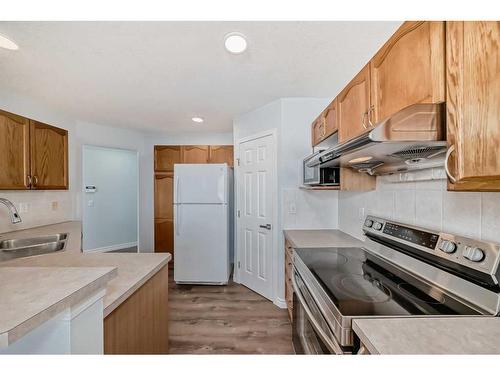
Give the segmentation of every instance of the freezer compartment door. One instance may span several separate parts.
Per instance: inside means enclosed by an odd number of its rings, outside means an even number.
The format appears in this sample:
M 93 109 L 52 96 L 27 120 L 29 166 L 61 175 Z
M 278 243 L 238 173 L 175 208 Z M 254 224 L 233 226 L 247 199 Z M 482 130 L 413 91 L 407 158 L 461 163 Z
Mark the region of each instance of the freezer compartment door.
M 176 164 L 174 167 L 174 204 L 181 204 L 185 203 L 192 204 L 213 204 L 228 203 L 228 166 L 225 164 Z
M 174 240 L 175 257 L 174 262 L 174 281 L 181 283 L 206 284 L 227 284 L 230 276 L 229 250 L 228 205 L 206 205 L 182 204 L 174 206 L 175 235 Z

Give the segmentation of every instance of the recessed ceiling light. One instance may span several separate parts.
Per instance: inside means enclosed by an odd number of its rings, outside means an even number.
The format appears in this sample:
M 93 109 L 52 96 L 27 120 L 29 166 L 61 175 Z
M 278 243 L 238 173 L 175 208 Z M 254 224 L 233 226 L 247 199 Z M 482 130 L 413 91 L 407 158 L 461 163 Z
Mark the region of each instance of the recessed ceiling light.
M 0 48 L 2 48 L 10 50 L 17 50 L 19 49 L 18 45 L 11 40 L 6 37 L 2 35 L 0 35 Z
M 203 123 L 204 121 L 204 119 L 200 117 L 192 117 L 192 121 L 196 123 Z
M 225 47 L 228 52 L 235 54 L 240 54 L 244 52 L 247 48 L 247 42 L 245 36 L 242 34 L 237 32 L 233 32 L 228 34 L 225 36 Z

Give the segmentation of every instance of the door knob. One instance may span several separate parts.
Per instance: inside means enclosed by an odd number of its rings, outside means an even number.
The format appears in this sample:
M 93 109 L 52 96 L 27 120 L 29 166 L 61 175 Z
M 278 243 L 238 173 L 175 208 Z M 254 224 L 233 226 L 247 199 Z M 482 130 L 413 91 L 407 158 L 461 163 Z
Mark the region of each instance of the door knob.
M 267 230 L 271 230 L 272 227 L 271 224 L 268 224 L 264 225 L 260 225 L 260 228 L 267 229 Z

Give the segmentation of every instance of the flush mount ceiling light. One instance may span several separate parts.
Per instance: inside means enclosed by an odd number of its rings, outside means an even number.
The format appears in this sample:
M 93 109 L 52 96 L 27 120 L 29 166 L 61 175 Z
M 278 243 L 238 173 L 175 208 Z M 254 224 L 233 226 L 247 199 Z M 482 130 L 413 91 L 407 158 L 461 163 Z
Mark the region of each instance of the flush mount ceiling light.
M 18 45 L 11 40 L 6 37 L 2 35 L 0 35 L 0 48 L 2 48 L 10 50 L 17 50 L 19 49 Z
M 225 47 L 227 51 L 233 54 L 240 54 L 244 52 L 247 48 L 247 42 L 245 36 L 242 34 L 237 32 L 233 32 L 228 34 L 227 34 L 224 41 Z
M 203 123 L 204 121 L 204 119 L 200 117 L 192 117 L 192 121 L 196 123 Z

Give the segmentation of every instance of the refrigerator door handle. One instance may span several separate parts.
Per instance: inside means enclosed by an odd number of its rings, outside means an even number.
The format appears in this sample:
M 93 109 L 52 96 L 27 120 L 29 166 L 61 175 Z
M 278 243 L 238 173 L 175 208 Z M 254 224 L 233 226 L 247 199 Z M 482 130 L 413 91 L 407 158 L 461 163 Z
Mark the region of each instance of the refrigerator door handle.
M 180 203 L 179 198 L 180 200 L 180 179 L 177 175 L 175 178 L 175 192 L 176 196 L 175 199 L 175 203 Z
M 182 205 L 176 204 L 178 205 L 175 205 L 176 212 L 174 225 L 177 236 L 181 235 L 180 234 L 180 224 L 181 220 L 180 216 L 181 208 Z
M 226 181 L 227 175 L 225 172 L 224 168 L 221 168 L 221 172 L 222 172 L 219 176 L 217 183 L 217 195 L 221 203 L 227 203 L 226 200 L 226 188 L 227 184 Z

